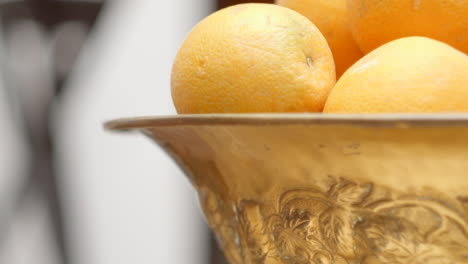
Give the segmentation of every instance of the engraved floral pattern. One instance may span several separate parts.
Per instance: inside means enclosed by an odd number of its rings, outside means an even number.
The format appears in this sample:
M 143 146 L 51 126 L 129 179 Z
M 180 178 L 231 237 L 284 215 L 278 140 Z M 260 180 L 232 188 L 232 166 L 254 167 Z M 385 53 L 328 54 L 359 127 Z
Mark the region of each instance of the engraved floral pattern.
M 371 184 L 360 184 L 343 179 L 330 178 L 331 183 L 326 190 L 315 189 L 287 191 L 279 197 L 276 204 L 261 204 L 255 201 L 241 201 L 234 206 L 229 214 L 210 211 L 205 213 L 214 215 L 208 220 L 217 233 L 221 233 L 221 238 L 229 240 L 239 239 L 230 244 L 232 248 L 236 244 L 238 255 L 229 257 L 232 263 L 263 264 L 323 264 L 330 263 L 343 264 L 347 263 L 382 264 L 445 264 L 468 263 L 468 234 L 465 198 L 456 198 L 457 205 L 451 206 L 449 202 L 427 197 L 413 197 L 400 195 L 377 188 Z M 219 219 L 232 213 L 236 217 L 234 222 L 227 220 L 219 222 Z M 223 223 L 230 228 L 221 227 Z
M 216 237 L 218 244 L 225 254 L 228 260 L 232 263 L 242 263 L 241 250 L 239 243 L 239 235 L 236 230 L 237 226 L 233 220 L 233 216 L 234 214 L 224 202 L 222 199 L 208 189 L 201 188 L 199 191 L 200 203 L 208 222 Z
M 290 263 L 348 263 L 348 259 L 355 259 L 355 250 L 358 246 L 358 240 L 354 239 L 352 234 L 353 226 L 358 219 L 352 212 L 352 205 L 361 203 L 371 190 L 371 185 L 361 186 L 343 181 L 331 185 L 326 193 L 318 191 L 300 191 L 296 190 L 285 193 L 279 201 L 278 209 L 279 213 L 272 216 L 271 231 L 275 239 L 278 252 L 284 263 L 288 263 L 287 260 L 294 260 Z

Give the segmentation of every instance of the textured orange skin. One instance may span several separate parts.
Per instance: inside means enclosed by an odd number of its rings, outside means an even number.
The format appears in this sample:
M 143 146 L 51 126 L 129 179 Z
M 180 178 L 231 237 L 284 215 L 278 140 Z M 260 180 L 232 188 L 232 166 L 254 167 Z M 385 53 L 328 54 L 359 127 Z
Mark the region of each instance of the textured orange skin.
M 365 56 L 348 70 L 337 83 L 327 100 L 324 111 L 328 113 L 386 113 L 409 112 L 415 113 L 434 112 L 468 112 L 468 56 L 463 53 L 444 43 L 424 37 L 407 37 L 390 42 L 378 48 Z
M 171 79 L 172 97 L 178 113 L 232 113 L 255 112 L 318 112 L 322 110 L 327 97 L 336 82 L 333 58 L 325 39 L 317 28 L 305 17 L 290 9 L 271 4 L 241 4 L 218 11 L 201 21 L 186 38 L 177 55 L 173 66 Z
M 347 0 L 348 11 L 350 24 L 353 36 L 361 50 L 366 53 L 388 42 L 399 38 L 411 36 L 423 36 L 442 41 L 468 54 L 468 0 Z
M 335 63 L 337 79 L 354 63 L 363 56 L 363 54 L 353 39 L 349 25 L 346 4 L 346 0 L 276 0 L 277 4 L 290 8 L 300 13 L 310 19 L 319 29 L 326 39 L 333 54 Z

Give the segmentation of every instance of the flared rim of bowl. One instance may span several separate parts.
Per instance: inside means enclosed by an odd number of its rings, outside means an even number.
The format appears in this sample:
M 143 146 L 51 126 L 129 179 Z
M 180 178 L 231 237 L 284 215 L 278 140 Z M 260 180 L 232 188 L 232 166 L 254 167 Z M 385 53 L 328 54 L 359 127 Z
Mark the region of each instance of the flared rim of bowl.
M 468 113 L 427 114 L 332 114 L 310 113 L 261 113 L 257 114 L 200 114 L 157 116 L 146 116 L 119 118 L 105 122 L 104 127 L 110 130 L 144 129 L 154 127 L 183 126 L 208 126 L 231 125 L 247 125 L 251 126 L 274 125 L 308 125 L 312 124 L 319 125 L 344 125 L 372 127 L 377 127 L 381 126 L 388 127 L 402 126 L 402 127 L 425 126 L 468 126 Z

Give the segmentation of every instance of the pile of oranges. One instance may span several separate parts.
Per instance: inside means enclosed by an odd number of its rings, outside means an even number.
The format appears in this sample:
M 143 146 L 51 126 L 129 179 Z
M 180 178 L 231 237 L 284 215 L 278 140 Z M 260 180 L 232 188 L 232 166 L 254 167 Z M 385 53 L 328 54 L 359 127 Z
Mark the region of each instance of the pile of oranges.
M 468 0 L 277 0 L 276 4 L 240 4 L 217 11 L 204 19 L 194 27 L 180 48 L 174 62 L 171 79 L 172 97 L 178 113 L 318 112 L 335 113 L 468 112 Z

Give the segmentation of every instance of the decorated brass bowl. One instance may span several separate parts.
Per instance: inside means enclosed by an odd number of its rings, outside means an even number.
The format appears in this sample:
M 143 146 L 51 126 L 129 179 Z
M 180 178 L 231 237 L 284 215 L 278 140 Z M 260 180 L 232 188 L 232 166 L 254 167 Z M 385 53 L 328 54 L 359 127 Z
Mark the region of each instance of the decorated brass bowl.
M 197 115 L 124 119 L 108 122 L 106 128 L 120 130 L 138 130 L 154 139 L 182 168 L 198 192 L 201 204 L 209 224 L 216 234 L 220 246 L 231 263 L 276 264 L 336 263 L 435 264 L 468 263 L 468 115 L 335 115 L 313 114 L 237 114 L 233 115 Z

